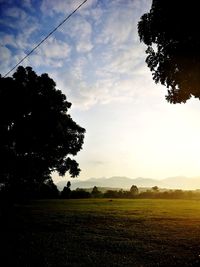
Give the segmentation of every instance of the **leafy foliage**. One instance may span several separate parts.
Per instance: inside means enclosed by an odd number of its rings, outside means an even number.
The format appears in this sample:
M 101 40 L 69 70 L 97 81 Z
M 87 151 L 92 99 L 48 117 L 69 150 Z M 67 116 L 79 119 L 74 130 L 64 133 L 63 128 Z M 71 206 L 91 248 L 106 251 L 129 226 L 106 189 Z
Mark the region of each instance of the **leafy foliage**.
M 193 96 L 200 99 L 200 49 L 199 26 L 199 12 L 198 1 L 193 0 L 189 1 L 167 0 L 153 0 L 150 12 L 143 15 L 138 24 L 138 31 L 141 41 L 147 45 L 146 53 L 147 53 L 146 63 L 152 72 L 154 81 L 157 83 L 159 82 L 163 85 L 167 86 L 168 90 L 168 94 L 165 98 L 171 103 L 184 103 Z
M 19 67 L 12 77 L 4 78 L 0 77 L 0 156 L 1 160 L 0 177 L 0 183 L 17 190 L 17 188 L 23 187 L 25 191 L 35 186 L 39 186 L 46 181 L 51 180 L 50 176 L 52 171 L 57 171 L 60 175 L 64 175 L 68 170 L 72 177 L 78 176 L 80 170 L 77 162 L 69 157 L 69 155 L 75 156 L 82 147 L 84 138 L 85 129 L 76 124 L 67 112 L 71 105 L 66 99 L 66 97 L 60 90 L 56 89 L 56 84 L 46 73 L 39 76 L 29 67 Z
M 132 196 L 134 196 L 138 194 L 139 192 L 138 187 L 136 185 L 132 185 L 130 189 L 130 192 Z

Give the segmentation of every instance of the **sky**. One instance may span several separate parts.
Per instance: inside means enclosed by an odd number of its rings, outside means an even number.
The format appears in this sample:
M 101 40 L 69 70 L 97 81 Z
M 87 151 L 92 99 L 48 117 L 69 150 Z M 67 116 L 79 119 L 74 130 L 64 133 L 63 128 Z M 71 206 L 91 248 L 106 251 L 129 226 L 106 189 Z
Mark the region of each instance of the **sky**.
M 55 80 L 58 89 L 62 90 L 72 104 L 72 108 L 69 112 L 74 120 L 81 126 L 86 129 L 86 133 L 83 148 L 75 158 L 79 163 L 82 171 L 78 179 L 82 180 L 94 177 L 126 176 L 131 178 L 142 177 L 160 179 L 172 176 L 178 176 L 182 175 L 192 177 L 200 175 L 200 101 L 193 99 L 184 104 L 170 105 L 165 99 L 167 88 L 153 82 L 151 73 L 145 62 L 145 46 L 140 42 L 137 31 L 137 24 L 141 16 L 150 10 L 151 0 L 88 0 L 82 7 L 26 60 L 20 65 L 31 66 L 37 74 L 46 73 Z M 0 73 L 4 75 L 83 1 L 80 0 L 0 0 Z M 55 182 L 65 179 L 69 180 L 69 174 L 60 179 L 55 172 L 53 176 Z

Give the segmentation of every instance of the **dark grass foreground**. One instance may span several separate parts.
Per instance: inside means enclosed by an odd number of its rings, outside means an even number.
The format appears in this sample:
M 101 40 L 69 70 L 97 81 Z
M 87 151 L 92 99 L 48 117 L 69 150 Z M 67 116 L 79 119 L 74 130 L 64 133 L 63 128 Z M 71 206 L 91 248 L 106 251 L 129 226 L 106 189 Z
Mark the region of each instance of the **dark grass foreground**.
M 188 200 L 127 200 L 91 199 L 89 200 L 61 200 L 35 201 L 25 205 L 15 205 L 14 210 L 9 213 L 7 219 L 1 220 L 1 244 L 3 247 L 1 261 L 6 263 L 0 266 L 16 266 L 25 267 L 50 266 L 54 267 L 65 266 L 106 266 L 104 267 L 115 266 L 137 267 L 144 266 L 165 266 L 169 267 L 174 266 L 200 266 L 200 201 Z

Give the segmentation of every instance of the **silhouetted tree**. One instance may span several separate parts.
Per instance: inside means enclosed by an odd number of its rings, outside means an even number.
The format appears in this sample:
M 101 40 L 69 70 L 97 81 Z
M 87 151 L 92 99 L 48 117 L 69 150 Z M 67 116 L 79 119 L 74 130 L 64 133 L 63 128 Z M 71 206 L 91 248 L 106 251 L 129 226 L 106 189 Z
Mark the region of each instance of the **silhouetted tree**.
M 131 196 L 135 196 L 138 195 L 139 191 L 137 186 L 136 185 L 132 185 L 130 189 L 130 192 Z
M 107 198 L 118 198 L 118 192 L 114 190 L 108 190 L 104 193 L 104 197 Z
M 70 190 L 71 184 L 71 183 L 72 182 L 68 181 L 66 186 L 65 186 L 61 192 L 61 198 L 70 198 L 71 192 L 71 188 Z
M 40 193 L 36 192 L 36 197 L 38 196 L 40 198 L 50 198 L 48 199 L 54 198 L 58 198 L 59 196 L 59 191 L 57 187 L 53 182 L 51 179 L 46 181 L 40 186 L 39 192 Z
M 125 196 L 125 191 L 122 189 L 121 188 L 118 192 L 118 197 L 120 198 L 124 198 Z
M 153 186 L 152 188 L 153 192 L 158 192 L 159 190 L 158 186 Z
M 96 197 L 94 198 L 99 197 L 100 197 L 101 193 L 101 190 L 100 192 L 96 186 L 94 186 L 91 193 L 92 197 Z
M 67 183 L 67 188 L 71 189 L 70 188 L 71 186 L 71 182 L 69 180 Z
M 146 51 L 147 55 L 146 62 L 153 74 L 153 78 L 156 83 L 160 82 L 160 83 L 168 87 L 168 94 L 165 98 L 171 103 L 184 103 L 192 96 L 200 99 L 200 46 L 199 23 L 200 23 L 198 1 L 194 0 L 189 1 L 169 0 L 153 0 L 150 12 L 143 15 L 138 24 L 138 31 L 141 41 L 145 43 L 148 47 Z
M 86 191 L 83 189 L 78 188 L 75 190 L 71 191 L 71 198 L 75 198 L 76 199 L 81 198 L 79 199 L 84 198 L 89 198 L 91 197 L 90 193 Z
M 20 192 L 33 190 L 33 188 L 38 188 L 46 181 L 51 179 L 50 176 L 52 171 L 57 171 L 60 175 L 64 175 L 68 170 L 72 177 L 78 176 L 80 170 L 78 164 L 75 160 L 71 159 L 70 155 L 75 156 L 82 147 L 84 138 L 85 129 L 76 124 L 68 113 L 68 109 L 72 106 L 66 99 L 66 97 L 60 90 L 56 89 L 56 84 L 46 73 L 39 76 L 29 67 L 19 67 L 12 77 L 4 78 L 0 77 L 0 156 L 1 160 L 0 177 L 0 183 L 5 185 L 11 192 L 21 194 Z

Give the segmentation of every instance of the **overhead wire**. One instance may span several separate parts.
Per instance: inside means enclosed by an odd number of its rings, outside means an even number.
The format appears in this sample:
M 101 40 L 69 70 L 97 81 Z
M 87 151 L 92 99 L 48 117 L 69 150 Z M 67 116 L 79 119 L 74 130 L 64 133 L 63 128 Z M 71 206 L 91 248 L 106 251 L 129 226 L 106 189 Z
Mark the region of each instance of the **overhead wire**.
M 44 42 L 61 26 L 62 25 L 79 9 L 88 1 L 86 0 L 85 0 L 75 9 L 74 10 L 74 11 L 69 14 L 60 24 L 56 27 L 44 38 L 29 52 L 16 64 L 2 77 L 4 78 L 9 74 L 19 65 L 28 57 Z

